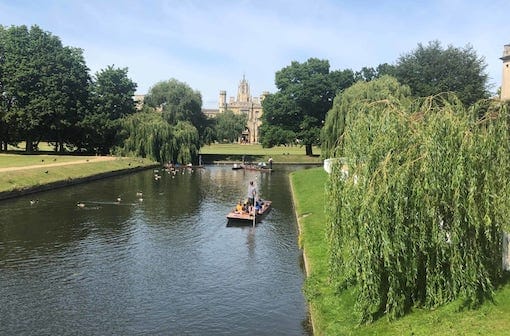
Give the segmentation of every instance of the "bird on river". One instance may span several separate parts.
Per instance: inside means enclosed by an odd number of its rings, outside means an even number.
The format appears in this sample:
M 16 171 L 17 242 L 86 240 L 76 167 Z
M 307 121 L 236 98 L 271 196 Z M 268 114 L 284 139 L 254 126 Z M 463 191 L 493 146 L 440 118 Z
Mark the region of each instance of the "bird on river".
M 78 201 L 77 206 L 82 208 L 86 206 L 85 205 L 83 202 L 79 202 Z

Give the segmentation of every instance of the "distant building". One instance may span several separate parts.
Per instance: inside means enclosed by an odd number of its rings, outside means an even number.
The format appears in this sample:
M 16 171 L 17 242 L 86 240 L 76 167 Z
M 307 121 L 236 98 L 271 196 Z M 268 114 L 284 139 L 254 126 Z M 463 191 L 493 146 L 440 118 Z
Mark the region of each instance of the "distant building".
M 239 142 L 244 143 L 259 143 L 259 128 L 261 124 L 261 118 L 263 113 L 262 102 L 270 92 L 264 91 L 260 97 L 252 97 L 250 93 L 250 87 L 244 75 L 242 79 L 239 83 L 238 88 L 237 97 L 230 97 L 228 103 L 226 96 L 227 94 L 225 90 L 220 91 L 219 96 L 218 109 L 202 109 L 202 112 L 209 118 L 215 118 L 218 114 L 229 110 L 236 114 L 243 114 L 247 115 L 247 124 L 244 131 L 239 137 Z M 145 95 L 134 95 L 133 99 L 135 102 L 137 110 L 142 110 Z
M 501 90 L 501 100 L 510 100 L 510 44 L 508 44 L 504 46 L 503 57 L 499 58 L 503 61 L 503 72 Z
M 133 100 L 135 101 L 135 106 L 136 110 L 141 110 L 143 106 L 144 102 L 144 99 L 145 95 L 142 95 L 138 94 L 133 96 Z
M 247 114 L 247 124 L 243 133 L 240 138 L 240 142 L 249 143 L 259 143 L 259 128 L 261 124 L 261 118 L 263 113 L 262 102 L 269 93 L 267 92 L 263 92 L 261 97 L 251 97 L 249 84 L 246 80 L 244 75 L 238 86 L 238 90 L 236 100 L 234 97 L 230 97 L 229 101 L 226 100 L 226 91 L 220 91 L 219 98 L 219 112 L 221 113 L 227 110 L 231 110 L 236 114 Z
M 218 110 L 212 109 L 204 109 L 203 112 L 209 117 L 213 117 L 228 110 L 232 111 L 235 114 L 243 114 L 247 115 L 247 124 L 244 131 L 239 138 L 239 142 L 244 143 L 259 143 L 259 128 L 261 124 L 261 118 L 263 113 L 262 102 L 269 93 L 264 91 L 260 97 L 252 97 L 250 93 L 250 87 L 244 75 L 243 78 L 239 83 L 238 88 L 237 97 L 230 97 L 227 103 L 227 94 L 225 90 L 220 91 L 219 95 Z
M 203 113 L 204 113 L 207 118 L 214 118 L 218 115 L 219 111 L 218 109 L 204 109 L 203 107 L 202 112 Z

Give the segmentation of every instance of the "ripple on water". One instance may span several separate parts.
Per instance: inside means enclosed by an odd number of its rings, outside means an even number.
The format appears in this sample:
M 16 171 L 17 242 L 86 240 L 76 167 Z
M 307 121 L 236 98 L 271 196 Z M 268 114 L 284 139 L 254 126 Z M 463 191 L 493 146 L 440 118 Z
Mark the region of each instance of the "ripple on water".
M 243 335 L 304 334 L 300 321 L 307 316 L 301 289 L 303 276 L 299 267 L 296 230 L 292 215 L 280 209 L 291 207 L 290 200 L 275 202 L 275 209 L 255 228 L 227 228 L 225 215 L 233 205 L 232 195 L 243 195 L 248 175 L 241 173 L 232 174 L 230 168 L 212 167 L 202 174 L 184 174 L 172 179 L 165 175 L 157 182 L 153 181 L 152 171 L 117 178 L 47 193 L 40 197 L 37 207 L 29 207 L 27 202 L 12 202 L 12 209 L 7 209 L 0 203 L 0 218 L 9 218 L 0 223 L 0 295 L 4 304 L 0 307 L 0 334 L 29 334 L 36 329 L 41 334 L 66 334 L 71 330 L 90 335 L 116 334 L 131 335 L 154 334 L 228 334 Z M 95 204 L 96 209 L 78 208 L 77 201 L 113 199 L 120 194 L 125 204 Z M 282 185 L 288 177 L 275 174 L 258 181 L 269 196 L 271 184 Z M 131 202 L 128 196 L 142 190 L 144 203 Z

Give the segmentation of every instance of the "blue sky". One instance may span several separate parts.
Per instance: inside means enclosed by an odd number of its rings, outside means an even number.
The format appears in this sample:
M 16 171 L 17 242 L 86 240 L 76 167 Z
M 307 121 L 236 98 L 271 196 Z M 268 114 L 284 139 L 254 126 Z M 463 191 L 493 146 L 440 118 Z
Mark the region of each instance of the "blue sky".
M 264 91 L 275 92 L 274 79 L 275 72 L 295 61 L 303 62 L 312 57 L 329 60 L 332 70 L 352 69 L 356 71 L 365 66 L 375 67 L 382 63 L 395 63 L 400 56 L 415 49 L 418 43 L 426 44 L 433 40 L 439 40 L 444 47 L 450 44 L 456 47 L 472 46 L 479 56 L 484 57 L 494 93 L 501 84 L 501 59 L 504 45 L 510 43 L 509 0 L 484 1 L 452 0 L 377 1 L 363 0 L 257 0 L 167 0 L 123 1 L 93 0 L 0 0 L 0 25 L 35 25 L 61 38 L 64 45 L 83 48 L 86 62 L 92 74 L 111 65 L 129 68 L 128 76 L 138 84 L 137 93 L 145 93 L 159 81 L 174 78 L 201 92 L 205 108 L 216 108 L 219 90 L 227 90 L 227 97 L 236 96 L 238 84 L 244 74 L 250 85 L 252 95 L 258 96 Z

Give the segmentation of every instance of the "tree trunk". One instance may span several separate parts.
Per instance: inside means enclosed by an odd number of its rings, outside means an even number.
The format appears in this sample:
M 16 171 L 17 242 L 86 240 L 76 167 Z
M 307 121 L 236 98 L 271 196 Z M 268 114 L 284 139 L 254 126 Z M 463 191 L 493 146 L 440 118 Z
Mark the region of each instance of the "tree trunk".
M 313 151 L 312 146 L 311 144 L 306 144 L 305 146 L 306 154 L 307 156 L 311 156 L 313 155 Z
M 25 151 L 28 153 L 33 153 L 33 144 L 31 139 L 29 138 L 26 139 L 26 144 Z
M 58 143 L 59 143 L 60 148 L 59 149 L 59 153 L 64 153 L 65 151 L 64 142 L 61 138 Z

